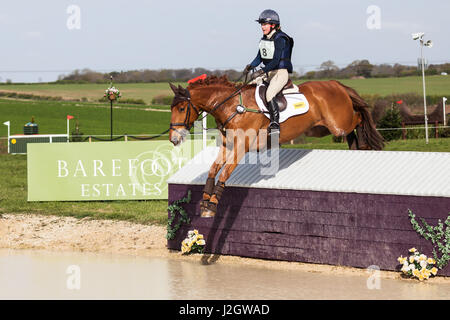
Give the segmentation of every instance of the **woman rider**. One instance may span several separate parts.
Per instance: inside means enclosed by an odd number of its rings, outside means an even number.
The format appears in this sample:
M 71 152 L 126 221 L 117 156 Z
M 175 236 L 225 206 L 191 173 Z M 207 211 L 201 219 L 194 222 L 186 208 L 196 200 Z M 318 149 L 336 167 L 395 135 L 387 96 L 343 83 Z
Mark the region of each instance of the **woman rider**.
M 259 44 L 259 50 L 257 56 L 251 63 L 247 65 L 244 72 L 247 74 L 262 63 L 265 64 L 263 68 L 251 74 L 253 79 L 266 74 L 269 82 L 269 85 L 266 94 L 266 99 L 270 116 L 270 124 L 268 129 L 271 134 L 279 134 L 279 107 L 273 98 L 278 94 L 287 83 L 289 79 L 288 73 L 292 73 L 293 69 L 291 61 L 291 56 L 294 43 L 293 39 L 280 29 L 280 19 L 278 14 L 273 10 L 267 9 L 261 13 L 257 22 L 261 24 L 263 36 Z

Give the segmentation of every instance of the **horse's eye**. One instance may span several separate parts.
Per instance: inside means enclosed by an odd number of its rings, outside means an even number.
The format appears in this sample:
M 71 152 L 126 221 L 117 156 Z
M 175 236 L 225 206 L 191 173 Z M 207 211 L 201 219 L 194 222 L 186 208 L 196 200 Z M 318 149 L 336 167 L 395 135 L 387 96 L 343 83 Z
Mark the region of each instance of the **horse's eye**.
M 184 111 L 185 107 L 183 107 L 178 110 L 183 111 Z

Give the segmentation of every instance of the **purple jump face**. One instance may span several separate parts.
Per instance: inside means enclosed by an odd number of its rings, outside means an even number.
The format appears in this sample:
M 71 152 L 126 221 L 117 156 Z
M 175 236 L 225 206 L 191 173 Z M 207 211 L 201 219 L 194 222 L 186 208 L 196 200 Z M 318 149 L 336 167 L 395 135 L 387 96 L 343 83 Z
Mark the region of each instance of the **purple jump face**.
M 191 224 L 180 228 L 175 239 L 168 241 L 168 248 L 180 250 L 180 244 L 189 229 L 197 229 L 205 236 L 206 244 L 205 252 L 216 254 L 224 254 L 267 259 L 348 266 L 366 268 L 372 265 L 378 266 L 383 270 L 399 270 L 398 257 L 407 254 L 409 248 L 415 247 L 432 257 L 432 247 L 430 242 L 421 237 L 412 229 L 408 213 L 409 209 L 432 225 L 437 225 L 437 219 L 446 220 L 450 206 L 450 198 L 438 197 L 331 192 L 235 187 L 228 186 L 222 197 L 216 216 L 212 219 L 201 218 L 198 204 L 202 197 L 203 185 L 169 184 L 169 203 L 179 199 L 186 195 L 188 189 L 192 191 L 191 203 L 183 205 L 191 218 Z M 439 271 L 440 275 L 450 275 L 450 265 Z

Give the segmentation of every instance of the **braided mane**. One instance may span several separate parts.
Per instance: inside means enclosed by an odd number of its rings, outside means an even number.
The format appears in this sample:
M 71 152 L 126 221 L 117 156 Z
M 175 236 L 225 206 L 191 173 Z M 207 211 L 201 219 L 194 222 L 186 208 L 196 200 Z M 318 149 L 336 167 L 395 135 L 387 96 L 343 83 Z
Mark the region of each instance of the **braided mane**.
M 226 75 L 224 75 L 220 77 L 214 76 L 209 76 L 203 80 L 199 80 L 193 83 L 189 84 L 187 88 L 188 90 L 200 87 L 209 86 L 224 86 L 234 88 L 236 88 L 236 84 L 233 83 L 229 81 Z

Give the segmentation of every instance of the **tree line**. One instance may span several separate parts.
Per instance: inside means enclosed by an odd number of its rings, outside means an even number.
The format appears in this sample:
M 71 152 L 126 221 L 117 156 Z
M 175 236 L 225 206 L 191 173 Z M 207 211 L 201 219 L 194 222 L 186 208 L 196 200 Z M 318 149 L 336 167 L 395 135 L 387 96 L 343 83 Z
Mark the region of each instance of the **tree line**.
M 203 68 L 183 68 L 185 69 L 136 70 L 104 73 L 98 72 L 88 69 L 76 70 L 68 75 L 60 75 L 56 83 L 105 83 L 112 76 L 115 82 L 123 83 L 156 82 L 179 81 L 183 82 L 203 74 L 219 76 L 225 75 L 232 81 L 242 80 L 242 70 L 237 71 L 233 69 L 223 70 L 211 70 Z M 356 60 L 343 68 L 339 68 L 333 61 L 329 60 L 322 63 L 316 70 L 307 72 L 303 74 L 294 71 L 290 78 L 295 79 L 323 79 L 327 78 L 344 79 L 359 77 L 369 78 L 374 77 L 382 78 L 387 77 L 402 77 L 420 75 L 421 71 L 415 66 L 409 66 L 398 64 L 384 64 L 376 65 L 372 64 L 367 60 Z M 426 75 L 435 75 L 445 73 L 450 74 L 450 63 L 443 64 L 430 64 L 426 70 Z

